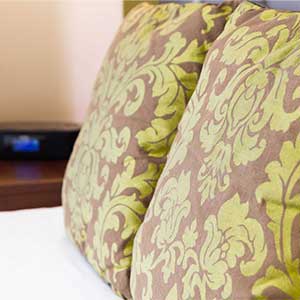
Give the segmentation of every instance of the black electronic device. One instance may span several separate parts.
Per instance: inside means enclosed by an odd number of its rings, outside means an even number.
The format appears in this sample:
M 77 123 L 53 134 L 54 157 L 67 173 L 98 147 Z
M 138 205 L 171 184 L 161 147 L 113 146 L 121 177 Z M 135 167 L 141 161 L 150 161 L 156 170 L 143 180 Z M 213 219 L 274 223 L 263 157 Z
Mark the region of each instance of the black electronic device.
M 53 122 L 54 123 L 45 123 L 41 122 L 33 123 L 26 123 L 0 123 L 0 160 L 59 160 L 68 159 L 72 151 L 74 143 L 80 130 L 80 126 L 78 124 Z

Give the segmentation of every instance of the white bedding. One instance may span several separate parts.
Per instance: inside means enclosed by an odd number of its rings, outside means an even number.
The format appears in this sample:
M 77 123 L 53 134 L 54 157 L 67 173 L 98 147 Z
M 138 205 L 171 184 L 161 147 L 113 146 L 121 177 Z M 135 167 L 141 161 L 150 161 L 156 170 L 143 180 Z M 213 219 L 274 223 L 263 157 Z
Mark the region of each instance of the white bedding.
M 117 300 L 121 298 L 114 295 L 110 289 L 97 275 L 66 236 L 63 225 L 63 213 L 61 208 L 51 208 L 49 209 L 39 209 L 0 213 L 0 299 L 11 300 L 95 300 Z

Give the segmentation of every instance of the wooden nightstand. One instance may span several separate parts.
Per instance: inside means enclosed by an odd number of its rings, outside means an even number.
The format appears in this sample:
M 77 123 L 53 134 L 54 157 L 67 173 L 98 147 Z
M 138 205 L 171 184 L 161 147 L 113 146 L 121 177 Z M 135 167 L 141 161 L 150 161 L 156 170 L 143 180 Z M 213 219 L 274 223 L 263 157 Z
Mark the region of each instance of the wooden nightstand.
M 15 210 L 19 209 L 45 207 L 52 207 L 61 205 L 61 192 L 63 177 L 67 162 L 65 161 L 49 161 L 45 162 L 29 161 L 25 162 L 13 161 L 0 161 L 0 211 Z

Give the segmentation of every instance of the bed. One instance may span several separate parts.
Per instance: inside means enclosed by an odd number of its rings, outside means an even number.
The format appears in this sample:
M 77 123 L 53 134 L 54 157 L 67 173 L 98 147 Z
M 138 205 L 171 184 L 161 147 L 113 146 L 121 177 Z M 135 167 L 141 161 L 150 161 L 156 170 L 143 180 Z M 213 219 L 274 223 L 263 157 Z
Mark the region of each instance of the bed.
M 97 275 L 66 236 L 63 224 L 63 216 L 62 207 L 56 208 L 48 208 L 25 210 L 10 212 L 0 212 L 0 229 L 1 241 L 0 264 L 1 268 L 0 273 L 1 291 L 0 295 L 1 299 L 17 300 L 22 299 L 35 299 L 51 300 L 55 299 L 90 300 L 98 299 L 109 300 L 117 300 L 122 298 L 115 296 L 107 284 L 103 281 Z M 296 1 L 278 1 L 264 1 L 263 3 L 275 8 L 295 10 L 300 10 L 300 2 Z
M 63 225 L 63 216 L 62 207 L 57 208 L 49 208 L 25 210 L 10 212 L 0 212 L 0 225 L 1 247 L 0 264 L 1 268 L 0 273 L 1 290 L 0 294 L 0 298 L 9 300 L 30 299 L 36 299 L 51 300 L 55 299 L 90 300 L 98 299 L 113 300 L 121 299 L 114 295 L 107 284 L 101 280 L 66 236 Z

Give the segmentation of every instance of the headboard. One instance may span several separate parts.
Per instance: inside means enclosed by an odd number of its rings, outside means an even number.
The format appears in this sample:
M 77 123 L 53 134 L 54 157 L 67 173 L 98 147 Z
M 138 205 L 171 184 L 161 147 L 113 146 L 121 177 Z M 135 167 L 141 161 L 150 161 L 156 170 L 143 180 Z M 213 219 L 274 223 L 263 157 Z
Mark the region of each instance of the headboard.
M 300 13 L 300 1 L 298 0 L 265 0 L 265 1 L 258 2 L 260 1 L 254 1 L 262 4 L 268 7 L 277 9 L 293 11 L 299 11 Z
M 293 11 L 299 11 L 300 13 L 300 0 L 259 0 L 255 1 L 251 1 L 257 3 L 264 6 L 277 9 Z M 175 1 L 165 0 L 154 0 L 150 1 L 144 1 L 147 2 L 153 3 L 174 2 L 182 3 L 187 2 L 200 2 L 219 3 L 223 1 L 221 0 L 179 0 Z M 142 1 L 141 1 L 124 0 L 124 6 L 123 4 L 124 10 L 124 16 L 128 13 L 130 9 Z

